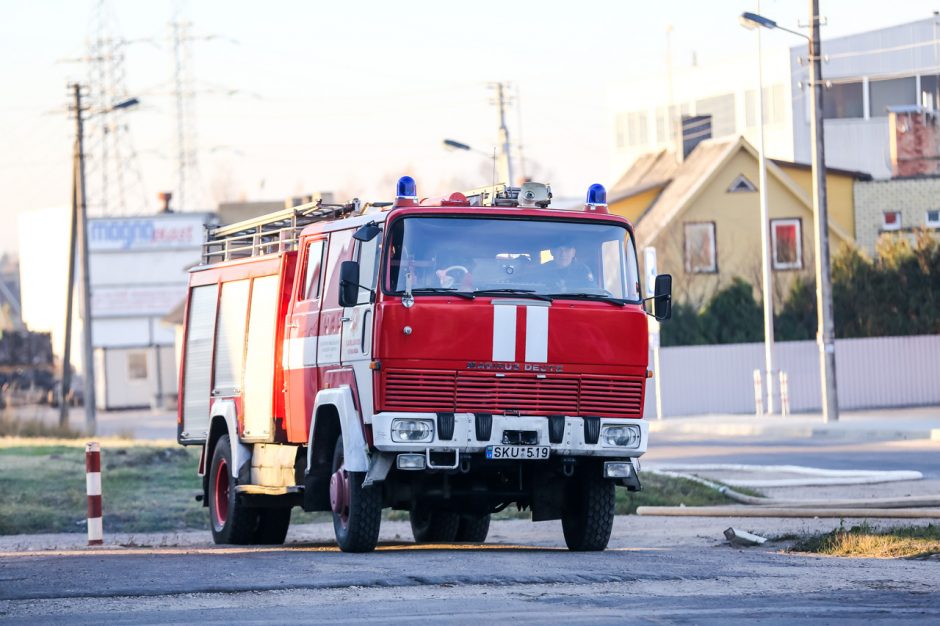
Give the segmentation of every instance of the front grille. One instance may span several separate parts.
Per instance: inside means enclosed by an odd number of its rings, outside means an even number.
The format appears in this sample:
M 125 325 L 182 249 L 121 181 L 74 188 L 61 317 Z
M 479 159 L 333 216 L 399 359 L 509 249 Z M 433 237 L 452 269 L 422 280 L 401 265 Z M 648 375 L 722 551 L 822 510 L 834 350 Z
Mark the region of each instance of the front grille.
M 531 374 L 507 374 L 498 377 L 491 373 L 436 370 L 390 370 L 383 372 L 383 410 L 501 414 L 591 416 L 637 418 L 642 416 L 644 379 L 639 377 L 584 375 L 551 375 L 543 379 Z

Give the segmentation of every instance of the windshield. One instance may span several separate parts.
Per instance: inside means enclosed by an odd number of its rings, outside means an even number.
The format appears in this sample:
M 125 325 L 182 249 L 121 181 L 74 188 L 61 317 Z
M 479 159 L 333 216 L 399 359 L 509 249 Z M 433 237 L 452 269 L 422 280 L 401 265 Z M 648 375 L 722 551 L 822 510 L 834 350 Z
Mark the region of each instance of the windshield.
M 636 255 L 632 237 L 625 227 L 615 224 L 532 219 L 421 217 L 405 217 L 394 223 L 389 234 L 389 254 L 386 278 L 386 290 L 400 295 L 410 288 L 416 295 L 444 291 L 464 293 L 490 292 L 523 293 L 556 297 L 573 296 L 598 296 L 634 302 L 640 300 Z

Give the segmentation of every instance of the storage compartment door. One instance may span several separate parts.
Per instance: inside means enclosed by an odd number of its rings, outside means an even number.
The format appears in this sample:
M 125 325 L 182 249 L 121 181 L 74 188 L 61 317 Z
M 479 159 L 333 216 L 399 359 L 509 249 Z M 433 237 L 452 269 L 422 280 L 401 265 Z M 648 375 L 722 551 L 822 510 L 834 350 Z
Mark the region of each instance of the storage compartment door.
M 276 314 L 278 303 L 278 275 L 273 275 L 254 279 L 251 294 L 250 311 L 248 325 L 244 380 L 244 437 L 253 439 L 269 437 L 272 433 L 273 417 L 273 391 L 275 358 Z
M 193 287 L 190 297 L 188 321 L 185 343 L 183 381 L 182 439 L 204 439 L 208 433 L 212 369 L 213 340 L 216 316 L 218 288 L 216 284 Z

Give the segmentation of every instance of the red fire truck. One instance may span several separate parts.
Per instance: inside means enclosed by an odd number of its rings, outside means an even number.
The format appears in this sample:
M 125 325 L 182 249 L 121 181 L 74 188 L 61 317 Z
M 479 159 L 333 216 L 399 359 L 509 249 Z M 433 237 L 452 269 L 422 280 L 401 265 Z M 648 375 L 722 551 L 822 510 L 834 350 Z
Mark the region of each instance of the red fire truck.
M 607 211 L 604 187 L 593 185 L 582 210 L 551 209 L 548 185 L 494 186 L 431 201 L 418 199 L 413 178 L 401 178 L 394 203 L 312 204 L 207 231 L 202 264 L 191 271 L 179 389 L 178 442 L 203 447 L 199 470 L 216 544 L 283 543 L 294 505 L 309 511 L 332 511 L 336 540 L 343 551 L 370 552 L 377 544 L 383 507 L 408 511 L 417 542 L 484 542 L 492 515 L 511 505 L 530 510 L 533 521 L 561 519 L 566 543 L 571 550 L 604 550 L 612 528 L 615 484 L 638 491 L 638 459 L 646 450 L 648 430 L 643 417 L 645 383 L 648 377 L 647 312 L 641 295 L 632 225 Z M 670 317 L 671 276 L 657 276 L 653 306 L 658 320 Z

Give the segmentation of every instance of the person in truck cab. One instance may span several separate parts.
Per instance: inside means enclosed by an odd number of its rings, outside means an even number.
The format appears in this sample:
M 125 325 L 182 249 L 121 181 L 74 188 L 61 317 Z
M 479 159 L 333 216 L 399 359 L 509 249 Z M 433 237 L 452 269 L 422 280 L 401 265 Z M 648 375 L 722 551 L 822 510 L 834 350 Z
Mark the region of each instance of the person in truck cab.
M 440 288 L 455 289 L 463 291 L 472 290 L 472 280 L 470 269 L 472 262 L 466 257 L 450 254 L 438 256 L 435 273 Z
M 594 275 L 590 268 L 584 263 L 577 259 L 577 251 L 573 242 L 567 241 L 559 244 L 551 249 L 552 260 L 540 267 L 542 277 L 550 289 L 554 290 L 565 291 L 594 286 Z

